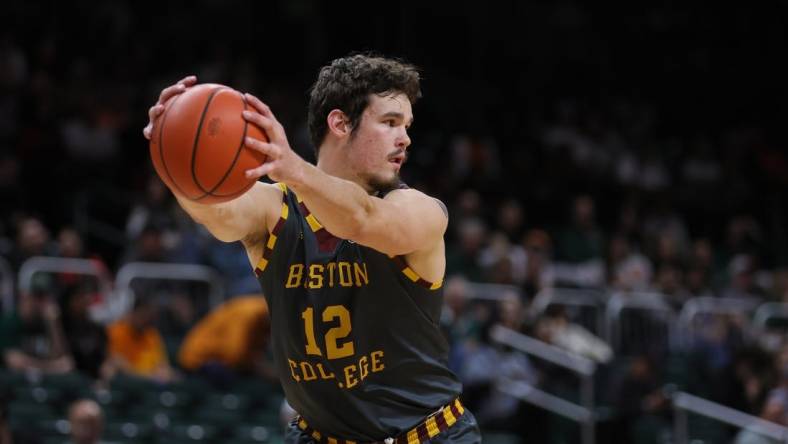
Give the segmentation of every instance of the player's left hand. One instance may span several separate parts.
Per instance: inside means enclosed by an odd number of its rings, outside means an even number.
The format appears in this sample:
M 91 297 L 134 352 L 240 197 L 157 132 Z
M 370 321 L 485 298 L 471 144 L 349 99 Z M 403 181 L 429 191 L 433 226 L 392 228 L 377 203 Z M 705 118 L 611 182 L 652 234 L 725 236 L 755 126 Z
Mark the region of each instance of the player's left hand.
M 275 181 L 286 183 L 300 183 L 304 174 L 305 161 L 290 147 L 284 128 L 278 121 L 267 105 L 253 95 L 246 93 L 245 97 L 248 103 L 253 107 L 254 111 L 244 111 L 243 116 L 245 120 L 256 125 L 262 129 L 270 140 L 266 141 L 247 136 L 245 143 L 247 147 L 259 151 L 267 156 L 267 161 L 259 167 L 246 171 L 246 178 L 258 178 L 266 175 Z
M 164 112 L 165 106 L 164 104 L 171 98 L 186 91 L 189 88 L 195 85 L 197 81 L 196 75 L 189 75 L 176 83 L 163 89 L 160 94 L 158 101 L 153 106 L 149 108 L 149 122 L 143 130 L 143 134 L 146 139 L 150 140 L 153 130 L 153 124 L 158 117 Z

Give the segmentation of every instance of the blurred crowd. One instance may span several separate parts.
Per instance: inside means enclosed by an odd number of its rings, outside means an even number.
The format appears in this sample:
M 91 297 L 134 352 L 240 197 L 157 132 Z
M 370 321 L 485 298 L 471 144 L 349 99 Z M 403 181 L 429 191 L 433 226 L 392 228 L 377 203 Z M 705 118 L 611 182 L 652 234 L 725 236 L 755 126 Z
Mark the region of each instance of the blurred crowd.
M 622 359 L 601 332 L 579 325 L 567 311 L 554 307 L 532 316 L 534 299 L 548 288 L 592 289 L 606 294 L 657 293 L 677 312 L 692 298 L 706 297 L 788 302 L 788 242 L 785 211 L 788 170 L 784 136 L 764 114 L 771 109 L 763 95 L 774 73 L 745 78 L 760 85 L 753 97 L 729 91 L 673 97 L 673 87 L 658 80 L 675 72 L 651 73 L 645 51 L 636 51 L 625 70 L 615 52 L 628 52 L 651 36 L 720 35 L 728 23 L 755 45 L 772 40 L 755 30 L 768 14 L 721 12 L 705 31 L 688 25 L 701 13 L 689 5 L 671 12 L 654 5 L 632 13 L 632 26 L 612 24 L 609 41 L 593 27 L 606 22 L 596 9 L 569 2 L 543 7 L 544 23 L 531 19 L 528 37 L 558 34 L 554 48 L 567 51 L 566 60 L 533 47 L 532 39 L 512 39 L 524 56 L 513 55 L 495 42 L 529 11 L 516 10 L 499 32 L 493 30 L 494 14 L 488 12 L 471 32 L 481 42 L 470 55 L 469 70 L 436 66 L 427 49 L 400 49 L 425 67 L 425 99 L 415 107 L 412 154 L 402 177 L 412 186 L 443 199 L 450 210 L 443 324 L 452 345 L 450 365 L 463 379 L 469 404 L 484 427 L 529 435 L 558 430 L 535 427 L 547 414 L 493 388 L 501 375 L 562 391 L 568 377 L 559 371 L 490 341 L 490 327 L 500 324 L 599 362 L 608 395 L 599 401 L 614 407 L 622 423 L 666 421 L 670 412 L 664 372 L 674 355 L 644 353 Z M 41 14 L 48 31 L 38 33 L 19 24 L 42 13 L 37 3 L 14 4 L 0 29 L 0 267 L 16 278 L 24 261 L 36 256 L 89 259 L 109 275 L 125 264 L 138 261 L 202 264 L 217 268 L 230 303 L 260 291 L 241 245 L 220 243 L 187 217 L 152 171 L 141 129 L 160 88 L 188 73 L 254 93 L 266 100 L 284 123 L 294 148 L 309 159 L 304 93 L 319 65 L 352 49 L 397 47 L 383 36 L 352 48 L 320 38 L 320 6 L 278 1 L 272 8 L 283 18 L 271 30 L 300 34 L 305 51 L 276 50 L 264 58 L 224 12 L 204 17 L 191 8 L 179 9 L 177 22 L 125 1 L 104 2 L 72 23 Z M 102 385 L 120 371 L 166 382 L 195 371 L 219 383 L 235 370 L 273 377 L 259 351 L 265 334 L 264 307 L 257 306 L 238 336 L 242 349 L 223 359 L 188 346 L 214 347 L 209 340 L 189 340 L 199 330 L 206 337 L 222 308 L 198 306 L 185 291 L 141 289 L 129 312 L 105 325 L 92 319 L 91 308 L 106 299 L 99 286 L 66 273 L 35 279 L 29 293 L 14 292 L 14 305 L 4 304 L 0 332 L 3 367 L 25 371 L 85 373 Z M 788 348 L 748 331 L 746 324 L 733 316 L 713 324 L 711 337 L 700 338 L 681 358 L 692 377 L 684 387 L 741 410 L 788 426 Z M 677 38 L 690 58 L 662 60 L 681 64 L 689 80 L 699 81 L 729 62 L 711 40 Z M 212 26 L 238 36 L 223 43 L 201 36 L 187 41 L 189 27 Z M 474 300 L 471 283 L 502 284 L 492 303 Z M 468 111 L 457 117 L 456 91 L 465 89 Z M 515 62 L 538 67 L 515 74 L 508 67 Z M 590 57 L 595 44 L 607 49 L 598 60 Z M 292 63 L 290 68 L 270 63 L 273 59 Z M 512 83 L 498 90 L 498 77 Z M 676 87 L 686 95 L 694 86 Z M 730 50 L 741 57 L 747 47 Z

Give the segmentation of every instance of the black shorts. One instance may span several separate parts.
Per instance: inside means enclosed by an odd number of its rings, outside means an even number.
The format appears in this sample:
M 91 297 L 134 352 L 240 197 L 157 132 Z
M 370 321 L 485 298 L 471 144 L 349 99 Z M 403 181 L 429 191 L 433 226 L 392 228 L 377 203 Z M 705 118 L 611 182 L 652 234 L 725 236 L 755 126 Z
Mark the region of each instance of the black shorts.
M 453 425 L 428 441 L 431 444 L 477 444 L 481 443 L 481 433 L 475 418 L 467 408 L 464 413 L 457 420 Z M 297 421 L 293 421 L 289 424 L 285 433 L 284 444 L 319 444 L 313 437 L 298 427 Z

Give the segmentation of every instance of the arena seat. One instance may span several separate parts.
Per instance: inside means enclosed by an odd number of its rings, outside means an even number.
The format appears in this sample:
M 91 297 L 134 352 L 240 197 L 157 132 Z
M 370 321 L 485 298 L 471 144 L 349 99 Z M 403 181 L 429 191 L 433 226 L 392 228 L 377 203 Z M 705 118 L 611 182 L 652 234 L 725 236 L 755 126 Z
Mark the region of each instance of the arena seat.
M 17 372 L 2 368 L 0 368 L 0 394 L 6 389 L 28 385 L 28 380 L 23 373 Z
M 235 443 L 241 444 L 268 443 L 274 434 L 276 436 L 275 429 L 258 424 L 252 423 L 248 423 L 246 424 L 239 424 L 234 430 L 234 434 L 233 439 Z
M 58 419 L 57 413 L 51 405 L 39 403 L 33 403 L 16 401 L 12 401 L 7 405 L 8 417 L 8 424 L 12 430 L 30 429 L 31 424 L 37 424 L 43 421 L 50 421 Z
M 216 427 L 209 425 L 201 424 L 189 421 L 189 422 L 176 423 L 170 428 L 169 435 L 174 441 L 195 443 L 210 442 L 218 437 L 218 430 Z
M 59 374 L 50 374 L 44 375 L 39 385 L 51 388 L 58 389 L 65 393 L 72 395 L 75 395 L 82 392 L 86 389 L 89 389 L 92 383 L 91 379 L 87 376 L 79 372 L 74 371 L 74 372 Z
M 64 392 L 59 389 L 40 386 L 23 386 L 12 390 L 12 395 L 14 400 L 21 403 L 36 404 L 42 404 L 52 406 L 59 405 L 63 399 Z
M 231 410 L 225 409 L 220 406 L 216 407 L 202 406 L 202 407 L 195 409 L 190 417 L 199 423 L 212 425 L 218 428 L 228 430 L 233 428 L 243 422 L 245 418 L 245 412 L 237 410 Z
M 140 423 L 128 421 L 114 421 L 105 423 L 103 438 L 104 440 L 115 441 L 124 441 L 143 442 L 151 439 L 154 431 L 152 424 L 148 423 Z
M 501 433 L 497 432 L 493 433 L 489 432 L 483 432 L 482 436 L 484 444 L 520 444 L 524 441 L 518 436 L 513 434 L 507 433 Z

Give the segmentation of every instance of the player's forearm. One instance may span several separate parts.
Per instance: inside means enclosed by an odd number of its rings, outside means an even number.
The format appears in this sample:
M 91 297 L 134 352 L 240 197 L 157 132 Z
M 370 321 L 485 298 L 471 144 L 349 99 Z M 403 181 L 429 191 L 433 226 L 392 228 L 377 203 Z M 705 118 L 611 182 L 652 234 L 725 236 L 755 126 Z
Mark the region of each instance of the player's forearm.
M 372 197 L 360 186 L 350 181 L 327 174 L 311 164 L 304 162 L 304 172 L 298 182 L 287 183 L 305 203 L 309 209 L 326 229 L 337 237 L 348 239 L 353 239 L 362 228 L 372 208 Z
M 192 218 L 196 222 L 206 227 L 211 234 L 221 241 L 228 242 L 239 240 L 239 230 L 234 227 L 231 221 L 236 219 L 232 217 L 234 201 L 214 204 L 201 204 L 185 198 L 174 193 L 179 204 Z

